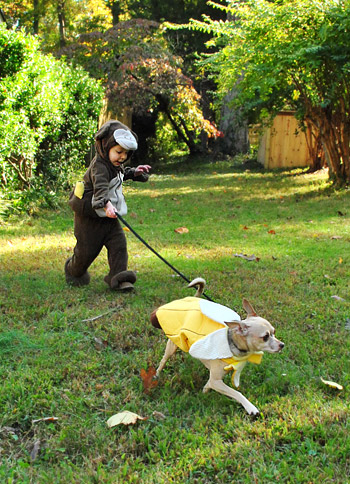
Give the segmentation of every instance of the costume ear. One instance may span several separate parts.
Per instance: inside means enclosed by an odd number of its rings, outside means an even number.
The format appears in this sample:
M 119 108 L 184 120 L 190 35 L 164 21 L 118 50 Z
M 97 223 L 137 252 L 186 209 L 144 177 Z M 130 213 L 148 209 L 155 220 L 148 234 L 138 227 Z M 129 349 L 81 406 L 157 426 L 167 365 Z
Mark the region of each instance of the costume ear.
M 243 321 L 234 321 L 226 322 L 225 320 L 225 324 L 231 329 L 235 329 L 237 333 L 242 335 L 245 336 L 248 334 L 249 328 L 248 324 L 247 324 Z
M 251 316 L 257 316 L 257 315 L 254 309 L 247 299 L 243 298 L 243 302 L 242 303 L 244 308 L 248 315 L 248 317 Z
M 117 122 L 114 120 L 110 120 L 104 124 L 96 134 L 95 137 L 96 140 L 99 140 L 107 136 L 109 132 L 110 126 L 111 124 Z

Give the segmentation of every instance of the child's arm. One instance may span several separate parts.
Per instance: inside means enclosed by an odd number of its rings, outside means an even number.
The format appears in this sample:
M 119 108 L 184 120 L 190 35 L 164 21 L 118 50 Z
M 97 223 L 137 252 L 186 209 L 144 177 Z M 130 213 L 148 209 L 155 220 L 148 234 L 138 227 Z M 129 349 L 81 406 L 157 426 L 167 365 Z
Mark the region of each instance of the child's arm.
M 108 201 L 104 208 L 105 212 L 106 212 L 106 216 L 109 218 L 117 218 L 116 212 L 114 207 L 110 201 Z
M 125 169 L 124 180 L 130 180 L 144 182 L 148 181 L 149 177 L 149 173 L 151 169 L 151 165 L 140 165 L 135 168 L 128 167 Z

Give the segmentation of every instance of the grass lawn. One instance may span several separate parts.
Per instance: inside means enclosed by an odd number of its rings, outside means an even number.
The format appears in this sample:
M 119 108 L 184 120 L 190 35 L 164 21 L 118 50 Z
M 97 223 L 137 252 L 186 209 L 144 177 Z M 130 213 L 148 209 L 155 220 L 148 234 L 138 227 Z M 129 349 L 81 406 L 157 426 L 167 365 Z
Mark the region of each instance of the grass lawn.
M 30 217 L 13 218 L 0 227 L 0 381 L 0 483 L 155 483 L 248 483 L 350 483 L 350 411 L 349 406 L 350 354 L 350 190 L 332 190 L 325 173 L 307 174 L 301 170 L 273 173 L 255 169 L 245 170 L 232 161 L 169 165 L 166 171 L 156 170 L 148 184 L 124 184 L 130 214 L 126 218 L 136 231 L 188 278 L 205 277 L 210 298 L 243 314 L 241 299 L 247 297 L 259 314 L 274 324 L 277 337 L 287 345 L 280 355 L 265 355 L 260 365 L 248 365 L 241 376 L 241 391 L 262 411 L 255 422 L 245 412 L 242 406 L 217 392 L 201 393 L 209 373 L 198 361 L 180 351 L 167 365 L 156 387 L 147 393 L 143 388 L 140 370 L 156 366 L 163 354 L 166 338 L 149 323 L 149 315 L 155 307 L 170 300 L 195 294 L 186 283 L 128 232 L 129 267 L 139 272 L 135 294 L 113 294 L 102 280 L 107 271 L 106 252 L 102 253 L 90 268 L 91 282 L 88 287 L 72 288 L 65 284 L 63 265 L 75 245 L 72 214 L 64 200 L 60 210 L 42 212 Z M 111 429 L 106 424 L 109 417 L 126 409 L 148 418 L 130 426 L 121 425 Z M 342 392 L 323 384 L 320 377 L 343 385 Z M 178 227 L 187 227 L 187 233 L 174 232 Z M 256 256 L 253 262 L 237 255 Z M 55 416 L 55 420 L 38 420 Z

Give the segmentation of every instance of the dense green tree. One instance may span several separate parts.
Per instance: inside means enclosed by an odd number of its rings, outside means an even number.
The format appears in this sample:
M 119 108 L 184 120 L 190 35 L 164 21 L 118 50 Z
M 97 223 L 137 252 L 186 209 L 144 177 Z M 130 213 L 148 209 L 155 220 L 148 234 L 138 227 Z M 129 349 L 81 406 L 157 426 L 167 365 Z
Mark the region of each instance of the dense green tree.
M 115 112 L 119 112 L 123 108 L 128 107 L 135 115 L 149 117 L 149 113 L 155 113 L 154 123 L 159 112 L 164 113 L 181 141 L 185 143 L 192 154 L 199 149 L 199 137 L 203 130 L 210 136 L 219 135 L 214 125 L 204 118 L 200 106 L 200 96 L 194 88 L 191 79 L 182 72 L 182 60 L 170 52 L 161 27 L 158 23 L 139 19 L 119 23 L 104 33 L 96 33 L 81 35 L 80 42 L 60 51 L 63 55 L 82 65 L 95 77 L 103 81 L 111 109 Z
M 112 15 L 104 0 L 1 0 L 1 5 L 11 23 L 19 27 L 23 27 L 29 33 L 38 34 L 41 41 L 41 47 L 47 51 L 53 51 L 62 47 L 76 38 L 80 33 L 109 28 L 112 24 Z
M 126 20 L 140 18 L 160 23 L 167 22 L 175 24 L 183 24 L 188 22 L 191 18 L 198 19 L 202 19 L 202 16 L 210 15 L 214 20 L 225 19 L 225 13 L 219 10 L 215 10 L 208 4 L 207 0 L 179 0 L 175 2 L 172 0 L 144 0 L 140 2 L 137 0 L 108 0 L 107 3 L 113 14 L 113 24 Z M 185 29 L 183 30 L 169 30 L 166 34 L 174 52 L 185 60 L 187 69 L 191 70 L 193 58 L 196 52 L 200 52 L 204 50 L 204 42 L 209 39 L 207 33 L 196 32 Z
M 204 62 L 217 77 L 218 93 L 222 100 L 227 92 L 234 88 L 238 94 L 232 103 L 249 115 L 252 122 L 269 120 L 280 110 L 288 106 L 296 112 L 302 126 L 310 126 L 320 139 L 330 171 L 330 176 L 340 183 L 350 183 L 350 125 L 349 121 L 350 103 L 350 2 L 346 0 L 292 0 L 275 2 L 248 0 L 244 2 L 231 1 L 225 10 L 236 21 L 216 22 L 209 18 L 204 22 L 192 22 L 191 27 L 215 34 L 212 42 L 219 50 Z
M 0 160 L 0 188 L 10 198 L 20 198 L 43 188 L 61 186 L 66 183 L 70 173 L 84 165 L 84 157 L 89 148 L 93 135 L 97 127 L 97 119 L 100 111 L 103 93 L 99 84 L 80 68 L 72 69 L 63 61 L 40 52 L 38 42 L 35 38 L 20 31 L 6 30 L 0 26 L 0 137 L 1 141 Z

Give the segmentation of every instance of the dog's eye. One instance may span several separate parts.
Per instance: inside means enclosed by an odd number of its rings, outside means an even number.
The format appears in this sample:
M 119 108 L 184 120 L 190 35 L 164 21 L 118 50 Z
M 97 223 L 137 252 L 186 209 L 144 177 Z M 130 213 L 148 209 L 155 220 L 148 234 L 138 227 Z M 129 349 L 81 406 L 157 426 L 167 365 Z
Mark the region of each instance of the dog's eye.
M 263 337 L 263 341 L 266 342 L 269 340 L 270 334 L 268 333 Z

